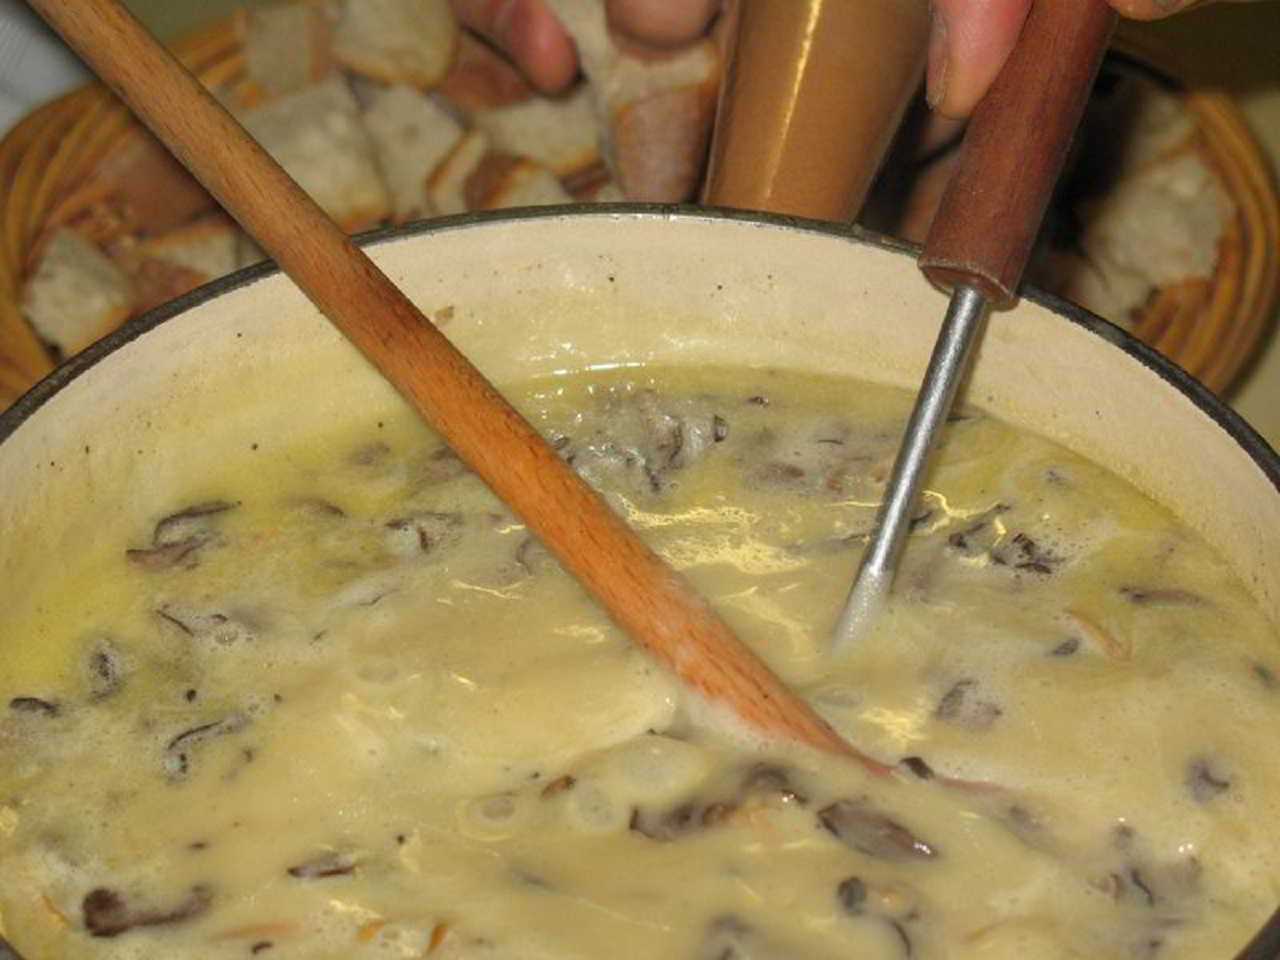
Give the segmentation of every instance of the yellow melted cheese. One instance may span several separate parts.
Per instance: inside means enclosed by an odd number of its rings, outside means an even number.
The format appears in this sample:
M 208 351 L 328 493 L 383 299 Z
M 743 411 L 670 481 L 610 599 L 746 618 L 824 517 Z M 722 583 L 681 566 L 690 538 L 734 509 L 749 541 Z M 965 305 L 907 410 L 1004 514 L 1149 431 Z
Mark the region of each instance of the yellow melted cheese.
M 339 425 L 327 444 L 228 463 L 225 475 L 193 477 L 187 503 L 155 503 L 156 524 L 123 543 L 92 538 L 8 615 L 0 658 L 0 743 L 0 932 L 24 958 L 395 958 L 780 960 L 784 958 L 1225 958 L 1241 947 L 1280 900 L 1280 757 L 1269 747 L 1280 722 L 1280 656 L 1275 633 L 1218 558 L 1170 516 L 1100 468 L 975 412 L 953 423 L 919 515 L 889 611 L 847 656 L 830 656 L 830 631 L 854 570 L 904 419 L 908 397 L 860 385 L 740 371 L 631 373 L 538 382 L 512 394 L 571 460 L 775 668 L 862 750 L 896 767 L 890 778 L 782 745 L 752 745 L 687 696 L 622 635 L 489 493 L 412 420 Z

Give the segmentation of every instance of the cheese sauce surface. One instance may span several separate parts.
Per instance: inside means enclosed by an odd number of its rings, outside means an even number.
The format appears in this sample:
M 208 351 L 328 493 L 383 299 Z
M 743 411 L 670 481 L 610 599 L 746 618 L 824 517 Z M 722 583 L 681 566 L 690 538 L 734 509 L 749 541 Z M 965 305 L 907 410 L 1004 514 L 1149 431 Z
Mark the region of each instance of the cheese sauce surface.
M 0 644 L 0 936 L 23 958 L 367 958 L 778 960 L 785 958 L 1230 958 L 1280 902 L 1280 753 L 1280 647 L 1271 625 L 1217 555 L 1164 511 L 1099 467 L 973 410 L 955 417 L 912 530 L 892 605 L 851 652 L 832 657 L 830 632 L 857 564 L 909 406 L 905 393 L 760 371 L 629 371 L 539 381 L 509 392 L 560 451 L 716 608 L 739 634 L 861 750 L 895 767 L 890 777 L 785 745 L 754 743 L 690 696 L 632 645 L 510 513 L 412 418 L 337 425 L 327 442 L 274 454 L 248 452 L 222 474 L 192 477 L 187 500 L 155 504 L 153 521 L 122 542 L 86 531 L 84 551 L 55 565 L 6 616 Z

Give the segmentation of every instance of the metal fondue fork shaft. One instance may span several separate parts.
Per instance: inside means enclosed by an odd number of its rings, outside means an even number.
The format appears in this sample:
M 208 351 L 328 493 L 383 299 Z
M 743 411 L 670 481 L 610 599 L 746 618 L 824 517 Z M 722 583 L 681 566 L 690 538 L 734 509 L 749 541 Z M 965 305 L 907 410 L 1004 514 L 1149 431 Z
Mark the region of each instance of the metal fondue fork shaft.
M 938 443 L 959 386 L 966 373 L 985 318 L 987 299 L 980 290 L 963 284 L 955 289 L 892 469 L 869 542 L 836 630 L 835 645 L 838 650 L 854 643 L 862 626 L 873 620 L 891 589 L 896 568 L 910 530 L 912 512 L 918 499 L 931 454 Z

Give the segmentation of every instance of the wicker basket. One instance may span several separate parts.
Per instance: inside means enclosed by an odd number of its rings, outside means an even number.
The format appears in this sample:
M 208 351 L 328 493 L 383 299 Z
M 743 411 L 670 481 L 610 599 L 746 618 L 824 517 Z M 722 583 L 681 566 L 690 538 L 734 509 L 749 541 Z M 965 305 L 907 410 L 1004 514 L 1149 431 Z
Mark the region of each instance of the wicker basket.
M 1226 232 L 1214 278 L 1163 289 L 1135 329 L 1136 335 L 1174 360 L 1219 393 L 1229 387 L 1266 334 L 1280 287 L 1280 205 L 1267 162 L 1235 104 L 1226 95 L 1188 91 L 1184 101 L 1198 123 L 1198 143 L 1234 201 L 1238 213 Z M 53 358 L 25 321 L 19 306 L 23 280 L 33 265 L 33 253 L 48 230 L 81 218 L 94 196 L 82 188 L 104 156 L 125 137 L 143 135 L 124 107 L 99 85 L 79 89 L 33 112 L 0 143 L 0 230 L 0 410 L 53 368 Z M 175 52 L 207 85 L 228 90 L 243 85 L 243 63 L 235 20 L 222 21 L 176 45 Z M 1146 50 L 1137 54 L 1160 68 L 1159 57 Z
M 76 187 L 88 181 L 97 164 L 124 136 L 143 135 L 128 110 L 101 85 L 94 84 L 76 90 L 27 115 L 0 143 L 0 248 L 0 409 L 4 408 L 54 368 L 54 359 L 24 319 L 20 307 L 22 286 L 40 239 L 51 227 L 74 220 L 79 213 Z M 211 87 L 231 82 L 244 70 L 234 22 L 225 20 L 174 45 L 175 54 Z
M 1197 128 L 1195 146 L 1211 167 L 1236 206 L 1236 216 L 1227 225 L 1220 243 L 1218 263 L 1212 282 L 1195 281 L 1161 290 L 1132 331 L 1137 337 L 1174 360 L 1217 393 L 1224 393 L 1242 372 L 1270 329 L 1280 297 L 1280 199 L 1270 165 L 1235 101 L 1222 93 L 1184 89 L 1181 97 Z M 1186 75 L 1186 71 L 1166 51 L 1127 38 L 1118 46 L 1121 51 L 1167 78 Z

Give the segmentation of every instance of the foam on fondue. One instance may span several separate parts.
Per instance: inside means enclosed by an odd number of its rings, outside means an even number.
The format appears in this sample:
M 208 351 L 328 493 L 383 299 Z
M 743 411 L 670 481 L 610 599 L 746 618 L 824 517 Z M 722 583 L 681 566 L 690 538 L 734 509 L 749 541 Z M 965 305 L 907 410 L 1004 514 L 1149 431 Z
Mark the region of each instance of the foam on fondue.
M 890 777 L 784 745 L 756 745 L 702 707 L 628 641 L 485 488 L 412 418 L 336 425 L 327 442 L 274 454 L 250 450 L 220 473 L 192 477 L 184 500 L 155 503 L 151 520 L 119 539 L 86 517 L 83 552 L 42 563 L 0 638 L 0 934 L 24 958 L 377 957 L 496 960 L 781 960 L 785 958 L 1228 958 L 1280 901 L 1280 757 L 1270 745 L 1280 727 L 1280 648 L 1271 625 L 1215 554 L 1169 515 L 1098 467 L 972 410 L 955 420 L 919 512 L 891 608 L 847 657 L 828 656 L 829 635 L 862 549 L 906 413 L 906 395 L 859 385 L 750 371 L 629 373 L 540 381 L 512 393 L 562 452 L 776 669 L 863 751 L 895 767 Z

